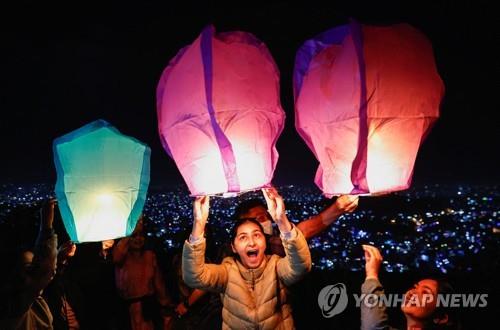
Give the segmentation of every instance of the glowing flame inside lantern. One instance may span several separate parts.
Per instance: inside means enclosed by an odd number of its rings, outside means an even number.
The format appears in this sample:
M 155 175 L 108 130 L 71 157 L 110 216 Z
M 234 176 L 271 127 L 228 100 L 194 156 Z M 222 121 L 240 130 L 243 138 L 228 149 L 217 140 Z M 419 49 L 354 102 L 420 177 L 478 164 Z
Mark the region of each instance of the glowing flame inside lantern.
M 406 119 L 402 119 L 388 123 L 376 130 L 372 128 L 369 138 L 367 166 L 367 181 L 369 186 L 372 191 L 376 191 L 380 193 L 404 189 L 410 184 L 413 166 L 416 158 L 418 147 L 421 142 L 421 136 L 414 133 L 416 129 L 421 130 L 425 123 L 425 119 Z
M 240 185 L 240 192 L 243 192 L 264 186 L 270 180 L 266 174 L 270 171 L 264 167 L 268 164 L 261 155 L 255 153 L 255 151 L 251 151 L 249 146 L 236 140 L 233 146 L 235 156 L 237 173 Z M 216 146 L 205 152 L 206 153 L 202 159 L 198 159 L 192 166 L 211 169 L 210 175 L 206 175 L 205 171 L 193 171 L 192 181 L 197 183 L 198 187 L 205 187 L 204 194 L 216 194 L 222 191 L 228 191 L 227 183 L 222 166 L 222 162 L 220 152 Z M 235 196 L 231 192 L 223 196 Z
M 128 198 L 122 199 L 119 192 L 117 193 L 89 193 L 85 196 L 75 196 L 68 198 L 70 203 L 72 212 L 80 221 L 75 223 L 77 231 L 81 237 L 85 237 L 86 241 L 100 241 L 110 237 L 121 237 L 126 230 L 126 221 L 122 221 L 128 218 L 130 211 L 130 205 L 126 202 Z
M 255 151 L 250 143 L 254 141 L 248 141 L 235 139 L 233 146 L 238 171 L 238 175 L 240 182 L 240 187 L 241 191 L 246 191 L 250 189 L 254 189 L 263 185 L 270 181 L 269 174 L 265 175 L 271 171 L 265 167 L 270 165 L 266 161 L 266 155 Z
M 119 232 L 124 230 L 124 222 L 120 221 L 128 216 L 129 210 L 129 206 L 122 202 L 119 197 L 113 194 L 109 193 L 102 193 L 97 195 L 97 199 L 95 205 L 94 211 L 91 217 L 93 222 L 100 223 L 106 223 L 106 230 L 109 230 L 110 233 L 115 231 Z
M 108 205 L 112 203 L 113 199 L 113 197 L 111 194 L 107 193 L 104 193 L 97 195 L 98 202 L 104 205 Z
M 197 183 L 201 190 L 202 194 L 214 194 L 218 192 L 227 190 L 227 184 L 221 164 L 221 159 L 219 150 L 215 147 L 207 150 L 203 158 L 197 159 L 195 163 L 191 164 L 191 166 L 186 168 L 186 172 L 192 173 L 192 181 Z M 212 169 L 210 175 L 206 175 L 206 172 L 200 169 Z M 201 170 L 192 170 L 193 167 Z

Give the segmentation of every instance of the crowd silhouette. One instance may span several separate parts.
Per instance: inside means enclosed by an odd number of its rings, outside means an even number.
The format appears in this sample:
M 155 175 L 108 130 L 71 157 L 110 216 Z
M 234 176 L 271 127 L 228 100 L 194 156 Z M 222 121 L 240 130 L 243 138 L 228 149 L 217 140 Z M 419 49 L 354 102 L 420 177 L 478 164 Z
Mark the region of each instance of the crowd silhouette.
M 57 203 L 53 200 L 46 201 L 42 208 L 35 244 L 31 247 L 19 246 L 12 247 L 16 252 L 6 262 L 8 273 L 2 278 L 2 292 L 5 297 L 0 309 L 1 329 L 201 329 L 258 327 L 265 328 L 305 328 L 316 323 L 319 328 L 337 324 L 344 329 L 389 329 L 390 325 L 409 326 L 424 329 L 460 329 L 457 310 L 427 306 L 428 310 L 402 308 L 401 316 L 386 308 L 370 309 L 363 305 L 355 309 L 349 307 L 344 315 L 334 321 L 319 318 L 317 311 L 318 286 L 337 280 L 324 278 L 324 273 L 313 270 L 310 274 L 305 274 L 311 269 L 309 249 L 300 257 L 294 249 L 302 249 L 305 242 L 335 223 L 340 216 L 356 209 L 359 200 L 351 196 L 341 196 L 316 216 L 294 224 L 284 220 L 285 202 L 275 189 L 263 191 L 263 199 L 246 201 L 237 206 L 234 216 L 230 242 L 218 242 L 208 222 L 208 197 L 198 198 L 193 202 L 194 229 L 184 235 L 184 253 L 174 249 L 166 252 L 144 230 L 150 220 L 142 216 L 131 236 L 114 240 L 76 244 L 68 240 L 57 214 Z M 379 295 L 385 294 L 379 277 L 383 256 L 377 247 L 364 245 L 366 275 L 361 292 Z M 433 294 L 453 292 L 448 282 L 438 276 L 415 276 L 415 284 L 408 294 L 420 295 L 428 290 Z M 351 284 L 364 281 L 357 275 L 343 274 L 339 279 L 351 278 Z M 236 291 L 227 288 L 235 281 L 245 285 L 244 293 L 238 285 Z M 301 243 L 295 243 L 298 238 L 305 240 Z M 60 237 L 58 246 L 56 230 Z

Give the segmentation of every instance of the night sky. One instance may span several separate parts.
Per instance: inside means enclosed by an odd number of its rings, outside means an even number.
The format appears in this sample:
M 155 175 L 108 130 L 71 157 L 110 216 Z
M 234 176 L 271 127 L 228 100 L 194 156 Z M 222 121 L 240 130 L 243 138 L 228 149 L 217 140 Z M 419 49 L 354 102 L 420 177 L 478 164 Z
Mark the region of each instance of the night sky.
M 267 45 L 281 72 L 281 103 L 287 115 L 285 129 L 277 144 L 280 156 L 274 182 L 278 184 L 295 183 L 312 183 L 318 162 L 295 131 L 293 110 L 292 77 L 295 53 L 304 41 L 332 27 L 347 23 L 350 16 L 363 23 L 380 24 L 407 22 L 420 30 L 432 41 L 439 73 L 445 84 L 446 91 L 440 118 L 421 148 L 416 162 L 414 183 L 500 183 L 499 138 L 498 120 L 493 117 L 499 109 L 498 59 L 493 52 L 493 46 L 500 40 L 494 11 L 476 1 L 474 5 L 449 1 L 431 1 L 432 5 L 423 5 L 421 1 L 409 6 L 403 1 L 393 2 L 371 1 L 370 8 L 355 2 L 345 3 L 304 1 L 302 5 L 270 0 L 260 5 L 252 1 L 240 1 L 245 4 L 208 2 L 201 7 L 196 4 L 173 5 L 165 0 L 162 5 L 144 4 L 87 7 L 27 5 L 2 10 L 1 25 L 2 34 L 0 106 L 1 152 L 0 183 L 55 182 L 52 148 L 52 140 L 99 118 L 107 120 L 125 134 L 136 137 L 152 148 L 151 185 L 178 184 L 184 182 L 174 163 L 163 150 L 157 130 L 155 99 L 156 85 L 164 68 L 179 49 L 193 41 L 207 24 L 214 24 L 218 32 L 240 30 L 252 33 Z

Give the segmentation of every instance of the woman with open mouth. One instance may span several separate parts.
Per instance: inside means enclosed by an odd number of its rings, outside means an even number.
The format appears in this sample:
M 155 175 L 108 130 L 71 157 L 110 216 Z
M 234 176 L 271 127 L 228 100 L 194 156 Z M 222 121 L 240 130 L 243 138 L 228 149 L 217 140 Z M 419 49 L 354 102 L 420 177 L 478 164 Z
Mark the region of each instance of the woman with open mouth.
M 411 330 L 444 329 L 449 330 L 462 329 L 455 310 L 437 304 L 439 294 L 453 293 L 453 288 L 445 281 L 440 279 L 426 278 L 421 280 L 406 292 L 400 309 L 403 313 L 406 321 L 405 328 Z M 369 295 L 375 295 L 379 297 L 384 295 L 384 289 L 378 277 L 383 258 L 378 248 L 370 245 L 362 245 L 365 255 L 365 265 L 366 277 L 361 289 L 362 294 Z M 389 325 L 389 320 L 385 305 L 381 303 L 370 304 L 361 303 L 361 330 L 397 330 Z
M 221 264 L 206 264 L 204 260 L 205 242 L 203 235 L 209 212 L 209 196 L 196 197 L 193 206 L 194 221 L 191 235 L 184 245 L 182 265 L 183 277 L 186 284 L 191 287 L 220 293 L 223 306 L 222 316 L 224 329 L 245 329 L 249 328 L 272 329 L 294 329 L 290 303 L 287 298 L 287 287 L 301 279 L 311 268 L 311 258 L 308 246 L 302 233 L 291 224 L 286 215 L 283 199 L 274 188 L 262 189 L 271 216 L 278 226 L 287 256 L 282 258 L 276 255 L 265 255 L 266 243 L 263 228 L 257 220 L 245 218 L 234 224 L 231 237 L 234 256 L 225 258 Z

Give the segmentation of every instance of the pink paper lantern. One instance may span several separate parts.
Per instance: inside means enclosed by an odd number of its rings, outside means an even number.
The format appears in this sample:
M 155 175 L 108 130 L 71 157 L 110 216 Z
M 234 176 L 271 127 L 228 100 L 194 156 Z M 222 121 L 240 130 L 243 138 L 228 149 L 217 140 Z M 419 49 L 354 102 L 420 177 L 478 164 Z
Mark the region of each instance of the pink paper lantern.
M 332 29 L 305 43 L 297 53 L 294 76 L 296 129 L 320 162 L 316 175 L 315 182 L 325 195 L 383 193 L 405 189 L 410 186 L 416 157 L 420 145 L 439 115 L 439 108 L 444 92 L 444 86 L 436 68 L 431 44 L 423 34 L 407 24 L 402 24 L 385 27 L 367 26 L 353 23 Z
M 176 57 L 172 59 L 162 75 L 157 90 L 157 108 L 159 131 L 164 148 L 174 160 L 184 179 L 192 195 L 200 195 L 237 193 L 266 186 L 271 182 L 278 157 L 275 143 L 283 128 L 285 116 L 280 104 L 279 81 L 279 72 L 266 46 L 252 35 L 244 32 L 234 32 L 215 34 L 214 28 L 210 26 L 203 30 L 200 36 L 190 45 L 180 50 Z

